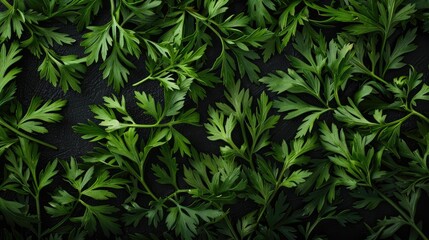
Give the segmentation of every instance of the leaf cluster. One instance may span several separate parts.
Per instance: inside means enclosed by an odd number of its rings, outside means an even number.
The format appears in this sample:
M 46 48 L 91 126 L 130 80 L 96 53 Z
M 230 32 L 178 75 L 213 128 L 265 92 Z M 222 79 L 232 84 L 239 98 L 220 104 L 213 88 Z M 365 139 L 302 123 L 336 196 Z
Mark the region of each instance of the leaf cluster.
M 250 0 L 237 2 L 225 0 L 185 0 L 181 1 L 139 0 L 0 0 L 0 156 L 2 171 L 0 178 L 0 211 L 1 235 L 8 239 L 85 239 L 90 237 L 144 239 L 323 239 L 321 227 L 331 224 L 337 228 L 363 223 L 367 231 L 361 234 L 369 239 L 401 238 L 428 239 L 427 224 L 418 211 L 429 195 L 429 116 L 426 111 L 429 98 L 429 87 L 422 70 L 408 63 L 407 55 L 417 50 L 416 37 L 428 28 L 428 7 L 425 1 L 390 0 L 356 0 L 326 1 L 296 0 Z M 115 92 L 89 108 L 94 117 L 73 127 L 74 131 L 94 146 L 89 153 L 67 159 L 44 159 L 43 151 L 54 146 L 39 139 L 36 135 L 48 133 L 49 124 L 61 122 L 66 100 L 43 100 L 36 96 L 28 103 L 18 101 L 16 82 L 21 71 L 18 65 L 25 51 L 39 59 L 38 75 L 66 92 L 71 89 L 78 92 L 88 67 L 97 67 Z M 265 73 L 274 56 L 288 62 L 287 68 Z M 77 55 L 62 55 L 57 47 L 72 44 L 82 51 Z M 213 87 L 225 88 L 222 97 L 207 105 L 206 97 L 213 93 Z M 366 210 L 377 212 L 389 208 L 389 214 L 375 214 L 376 222 L 367 220 Z M 69 35 L 61 30 L 64 25 L 73 27 L 82 38 Z M 160 84 L 155 93 L 144 88 L 149 80 Z M 132 80 L 134 68 L 145 68 L 143 76 Z M 217 151 L 209 153 L 200 150 L 205 143 Z M 133 86 L 131 95 L 121 89 Z M 332 26 L 337 26 L 335 35 L 329 34 Z M 96 19 L 102 16 L 106 20 L 101 23 Z

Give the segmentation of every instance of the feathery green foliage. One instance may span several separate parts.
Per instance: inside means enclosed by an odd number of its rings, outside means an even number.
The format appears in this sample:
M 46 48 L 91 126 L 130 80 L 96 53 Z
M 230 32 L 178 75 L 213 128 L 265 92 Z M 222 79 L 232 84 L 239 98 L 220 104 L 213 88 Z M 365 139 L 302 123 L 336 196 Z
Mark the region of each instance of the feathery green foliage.
M 326 226 L 347 231 L 348 226 L 364 226 L 358 237 L 370 239 L 429 239 L 428 222 L 419 213 L 429 195 L 429 90 L 427 76 L 419 66 L 412 66 L 406 56 L 419 50 L 416 39 L 429 29 L 429 6 L 425 0 L 350 0 L 330 1 L 294 0 L 246 0 L 242 1 L 220 0 L 27 0 L 0 0 L 0 168 L 0 237 L 7 239 L 85 239 L 89 238 L 138 239 L 326 239 Z M 39 77 L 62 89 L 80 92 L 88 68 L 96 67 L 115 93 L 102 98 L 103 103 L 87 106 L 94 117 L 72 127 L 83 140 L 93 143 L 93 149 L 82 156 L 72 156 L 68 159 L 45 159 L 43 152 L 56 147 L 41 140 L 36 135 L 48 133 L 49 126 L 62 120 L 61 112 L 67 100 L 42 99 L 31 95 L 28 103 L 18 101 L 16 82 L 20 80 L 20 65 L 23 55 L 37 58 Z M 275 60 L 286 62 L 282 70 L 270 67 Z M 152 93 L 146 89 L 148 81 L 160 86 Z M 213 87 L 224 88 L 220 98 L 216 96 Z M 79 50 L 69 56 L 66 44 Z M 142 75 L 134 79 L 136 68 Z M 375 213 L 369 220 L 367 210 Z

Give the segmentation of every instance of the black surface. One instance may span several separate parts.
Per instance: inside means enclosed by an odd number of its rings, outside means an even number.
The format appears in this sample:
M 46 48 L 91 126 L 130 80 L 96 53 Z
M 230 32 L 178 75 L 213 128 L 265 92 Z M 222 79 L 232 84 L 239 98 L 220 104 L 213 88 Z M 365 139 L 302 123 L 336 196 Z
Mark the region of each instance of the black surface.
M 39 138 L 58 147 L 58 151 L 41 147 L 41 165 L 56 158 L 63 159 L 81 156 L 91 150 L 94 145 L 85 140 L 81 139 L 79 135 L 73 132 L 72 127 L 78 123 L 82 123 L 93 117 L 88 105 L 102 104 L 104 96 L 115 94 L 111 87 L 108 87 L 99 70 L 99 64 L 95 64 L 89 67 L 81 84 L 82 93 L 70 91 L 64 94 L 60 88 L 56 88 L 44 80 L 39 79 L 37 69 L 41 61 L 24 50 L 24 57 L 20 64 L 24 71 L 17 77 L 18 98 L 24 105 L 28 105 L 33 96 L 39 96 L 45 99 L 65 99 L 69 102 L 62 112 L 64 118 L 61 123 L 48 125 L 49 133 Z M 124 95 L 127 99 L 132 100 L 134 91 L 144 91 L 158 97 L 162 94 L 161 89 L 157 83 L 153 82 L 146 83 L 137 87 L 132 87 L 132 83 L 136 82 L 145 76 L 146 72 L 143 60 L 134 61 L 136 68 L 130 71 L 130 80 L 117 96 Z M 322 224 L 316 229 L 316 233 L 328 235 L 330 239 L 363 239 L 367 233 L 363 224 L 351 225 L 345 228 L 340 228 L 336 223 L 328 221 Z M 428 34 L 420 33 L 416 41 L 419 49 L 404 60 L 415 67 L 418 71 L 423 72 L 426 82 L 429 75 L 428 67 L 429 59 L 429 45 L 427 44 Z M 218 152 L 218 145 L 208 140 L 203 127 L 183 127 L 182 131 L 189 139 L 195 148 L 202 152 Z M 287 70 L 288 64 L 285 56 L 293 53 L 291 48 L 286 48 L 285 52 L 275 56 L 266 63 L 257 62 L 261 69 L 261 76 L 279 69 Z M 207 108 L 216 102 L 224 100 L 222 84 L 213 89 L 206 89 L 208 97 L 196 106 L 201 116 L 201 123 L 207 119 Z M 282 139 L 291 139 L 294 135 L 299 122 L 281 120 L 273 132 L 273 137 L 276 142 Z M 81 33 L 77 33 L 75 29 L 65 25 L 62 30 L 68 33 L 77 40 L 72 46 L 57 47 L 56 50 L 61 54 L 72 54 L 83 55 L 83 48 L 79 45 L 81 38 Z M 374 224 L 380 214 L 389 214 L 392 209 L 385 207 L 377 212 L 362 212 L 369 224 Z M 257 96 L 263 91 L 267 91 L 264 85 L 252 84 L 244 78 L 242 86 L 246 88 L 250 88 L 253 95 Z M 132 101 L 128 101 L 131 115 L 138 117 L 143 115 Z M 247 212 L 253 204 L 243 204 L 242 208 L 234 209 L 231 214 L 238 215 L 242 212 Z M 106 14 L 100 13 L 94 23 L 102 22 Z M 425 218 L 423 210 L 418 217 Z M 271 98 L 275 98 L 275 94 L 269 94 Z M 428 206 L 422 206 L 426 211 Z M 107 12 L 108 8 L 103 10 Z

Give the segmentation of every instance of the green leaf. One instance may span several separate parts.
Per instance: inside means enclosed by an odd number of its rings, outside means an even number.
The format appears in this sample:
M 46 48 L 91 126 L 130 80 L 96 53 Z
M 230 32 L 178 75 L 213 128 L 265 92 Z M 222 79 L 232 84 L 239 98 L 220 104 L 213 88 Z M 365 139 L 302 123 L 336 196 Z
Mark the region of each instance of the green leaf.
M 270 24 L 273 22 L 273 18 L 270 13 L 269 11 L 274 11 L 276 7 L 276 5 L 270 0 L 265 0 L 261 1 L 255 0 L 251 0 L 247 2 L 248 6 L 248 10 L 251 17 L 256 23 L 257 25 L 261 27 L 265 27 L 267 25 L 265 24 Z
M 177 236 L 180 236 L 184 239 L 192 239 L 197 233 L 197 227 L 200 223 L 200 219 L 205 222 L 211 221 L 221 216 L 222 212 L 218 210 L 208 208 L 203 205 L 197 207 L 191 208 L 179 205 L 175 206 L 168 209 L 169 212 L 165 220 L 168 228 L 170 230 L 174 229 Z
M 296 13 L 297 8 L 302 1 L 293 1 L 292 3 L 288 4 L 287 8 L 283 11 L 279 18 L 279 24 L 280 30 L 279 34 L 282 38 L 281 41 L 281 45 L 282 49 L 287 46 L 292 37 L 296 34 L 299 25 L 304 25 L 304 23 L 308 21 L 309 13 L 308 8 L 304 7 Z
M 236 125 L 236 121 L 234 117 L 232 115 L 228 117 L 225 122 L 225 115 L 222 113 L 217 111 L 212 108 L 209 108 L 209 115 L 210 117 L 209 122 L 204 125 L 208 131 L 209 135 L 208 139 L 214 141 L 218 140 L 231 139 L 233 130 Z
M 100 10 L 102 6 L 102 0 L 95 0 L 93 1 L 84 1 L 85 6 L 80 8 L 79 11 L 79 17 L 76 18 L 77 24 L 77 26 L 80 31 L 82 30 L 89 25 L 93 16 L 97 14 Z
M 208 15 L 211 19 L 212 18 L 216 16 L 225 12 L 228 8 L 226 5 L 228 4 L 228 0 L 218 0 L 214 1 L 209 1 L 205 3 L 206 6 L 208 11 Z
M 349 148 L 348 148 L 345 134 L 342 128 L 339 132 L 337 125 L 333 124 L 332 125 L 331 130 L 329 127 L 326 123 L 322 123 L 320 128 L 322 135 L 320 136 L 324 147 L 326 150 L 343 156 L 350 156 Z
M 89 233 L 94 233 L 99 225 L 105 236 L 109 237 L 111 233 L 112 234 L 116 235 L 122 232 L 119 224 L 115 221 L 117 221 L 117 219 L 111 215 L 119 210 L 113 206 L 107 205 L 100 205 L 92 206 L 94 205 L 85 204 L 86 209 L 83 215 L 78 217 L 74 217 L 70 219 L 73 222 L 80 222 Z
M 100 127 L 92 121 L 88 121 L 88 123 L 86 124 L 79 123 L 78 125 L 72 127 L 76 133 L 80 133 L 82 138 L 90 141 L 93 142 L 99 141 L 107 137 L 108 135 L 104 129 Z
M 1 33 L 0 38 L 0 42 L 2 42 L 12 37 L 12 33 L 15 33 L 18 38 L 21 38 L 22 35 L 24 30 L 23 23 L 26 21 L 24 13 L 21 10 L 12 8 L 11 8 L 4 11 L 0 12 L 0 29 Z
M 291 188 L 295 187 L 301 183 L 305 182 L 305 179 L 311 175 L 312 173 L 306 170 L 297 170 L 293 172 L 290 175 L 282 181 L 281 185 L 287 188 Z
M 67 92 L 70 88 L 75 91 L 80 92 L 80 81 L 83 77 L 83 73 L 86 71 L 86 67 L 83 63 L 86 59 L 78 59 L 77 55 L 58 56 L 55 52 L 51 51 L 47 51 L 45 58 L 41 65 L 39 66 L 38 70 L 40 73 L 41 78 L 45 78 L 54 86 L 60 85 L 64 92 Z
M 284 119 L 293 119 L 302 115 L 311 113 L 305 117 L 302 122 L 298 129 L 296 136 L 296 138 L 302 137 L 311 132 L 317 119 L 323 114 L 330 110 L 328 109 L 314 106 L 306 102 L 295 96 L 291 96 L 287 98 L 281 98 L 274 102 L 274 107 L 278 108 L 280 112 L 288 112 Z
M 113 86 L 114 90 L 118 92 L 125 84 L 128 80 L 128 76 L 130 73 L 127 68 L 134 67 L 134 64 L 128 59 L 119 46 L 116 44 L 112 46 L 112 50 L 109 56 L 105 58 L 102 54 L 104 60 L 100 67 L 103 72 L 103 78 L 108 80 L 108 84 Z M 103 53 L 104 55 L 104 50 Z
M 239 232 L 241 238 L 244 238 L 254 232 L 257 226 L 256 217 L 255 218 L 256 211 L 252 211 L 244 216 L 240 219 L 238 221 L 236 225 L 238 225 L 237 226 L 238 234 Z
M 137 148 L 137 144 L 139 135 L 136 132 L 134 128 L 130 128 L 120 136 L 114 135 L 109 135 L 107 138 L 108 141 L 107 144 L 108 149 L 113 153 L 126 157 L 131 160 L 138 163 L 140 160 L 140 155 Z
M 104 25 L 100 26 L 91 26 L 87 28 L 91 31 L 83 35 L 84 40 L 80 44 L 86 48 L 85 53 L 88 54 L 87 59 L 87 64 L 91 64 L 99 61 L 99 57 L 101 54 L 101 58 L 104 62 L 107 57 L 108 51 L 110 47 L 113 43 L 113 39 L 110 34 L 110 29 L 112 26 L 112 22 L 109 22 Z
M 145 114 L 147 114 L 155 118 L 157 121 L 161 119 L 162 113 L 162 108 L 160 104 L 156 102 L 152 95 L 148 94 L 144 92 L 137 92 L 136 90 L 135 94 L 135 98 L 136 98 L 138 102 L 137 103 L 138 106 L 145 111 Z
M 60 114 L 55 112 L 59 111 L 66 105 L 66 100 L 59 100 L 55 101 L 49 100 L 42 105 L 42 100 L 36 97 L 31 100 L 30 105 L 27 110 L 24 116 L 18 116 L 17 128 L 32 133 L 32 132 L 43 133 L 47 133 L 48 131 L 43 125 L 42 127 L 42 122 L 52 123 L 55 122 L 59 122 L 63 118 Z
M 399 37 L 393 50 L 390 49 L 389 45 L 387 45 L 388 47 L 384 55 L 384 57 L 386 64 L 385 71 L 393 69 L 397 69 L 402 68 L 406 64 L 401 62 L 403 59 L 405 54 L 414 51 L 417 47 L 416 45 L 411 43 L 415 40 L 416 34 L 417 29 L 414 29 L 409 31 L 404 35 L 400 37 Z
M 21 70 L 18 68 L 11 68 L 13 64 L 17 63 L 21 58 L 23 56 L 17 55 L 19 54 L 21 50 L 19 47 L 18 43 L 14 42 L 6 49 L 6 45 L 2 44 L 0 51 L 0 80 L 1 78 L 0 85 L 0 93 L 2 93 L 6 85 L 12 81 Z
M 179 114 L 180 112 L 179 111 L 183 108 L 185 99 L 186 93 L 185 91 L 166 91 L 165 94 L 165 108 L 164 106 L 165 112 L 165 116 L 174 116 Z
M 54 179 L 53 178 L 58 172 L 58 170 L 56 170 L 58 161 L 57 160 L 53 160 L 55 161 L 50 162 L 46 165 L 45 169 L 40 172 L 39 177 L 39 182 L 38 186 L 39 190 L 49 185 L 53 182 Z
M 4 218 L 2 219 L 6 220 L 6 223 L 10 224 L 13 226 L 15 224 L 19 225 L 23 227 L 29 228 L 29 230 L 34 230 L 31 224 L 37 221 L 38 220 L 33 217 L 28 215 L 28 214 L 25 209 L 26 207 L 25 205 L 16 201 L 12 201 L 1 198 L 0 199 L 0 211 Z
M 359 199 L 352 205 L 356 208 L 360 209 L 362 208 L 366 209 L 371 210 L 375 209 L 383 200 L 375 191 L 368 191 L 364 189 L 359 189 L 358 191 L 351 193 L 351 197 L 352 195 L 355 199 Z
M 105 189 L 121 189 L 123 184 L 127 182 L 126 180 L 118 178 L 112 178 L 110 177 L 108 171 L 104 171 L 98 175 L 96 179 L 92 185 L 86 187 L 85 190 L 81 191 L 82 194 L 86 196 L 90 197 L 96 200 L 106 200 L 110 198 L 115 198 L 116 196 L 114 193 Z M 86 173 L 84 179 L 87 176 Z M 83 181 L 82 185 L 85 185 Z
M 56 191 L 52 196 L 53 201 L 49 202 L 49 206 L 44 207 L 47 213 L 53 217 L 59 217 L 67 215 L 71 212 L 73 208 L 72 204 L 77 200 L 75 197 L 65 190 L 59 189 L 61 190 Z

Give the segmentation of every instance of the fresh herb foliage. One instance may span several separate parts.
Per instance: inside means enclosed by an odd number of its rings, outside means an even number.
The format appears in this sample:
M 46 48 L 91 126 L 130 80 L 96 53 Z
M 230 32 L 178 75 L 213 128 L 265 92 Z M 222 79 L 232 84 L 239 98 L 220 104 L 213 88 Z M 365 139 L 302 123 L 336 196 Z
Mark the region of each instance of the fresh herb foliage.
M 118 239 L 326 239 L 325 225 L 337 227 L 362 226 L 361 236 L 370 239 L 429 239 L 428 222 L 419 212 L 429 197 L 429 87 L 422 69 L 407 62 L 407 55 L 418 50 L 416 38 L 429 30 L 428 1 L 388 0 L 351 0 L 329 1 L 294 0 L 231 1 L 225 0 L 108 0 L 0 0 L 0 155 L 2 171 L 0 178 L 0 236 L 5 239 L 83 239 L 94 237 Z M 107 83 L 117 92 L 103 98 L 103 103 L 89 106 L 94 118 L 73 127 L 75 132 L 95 146 L 91 152 L 68 159 L 43 159 L 43 149 L 56 147 L 37 138 L 37 134 L 48 134 L 49 124 L 62 121 L 61 111 L 67 100 L 43 100 L 34 96 L 29 103 L 20 102 L 16 92 L 21 70 L 18 66 L 23 54 L 31 54 L 39 59 L 38 75 L 66 92 L 70 89 L 79 92 L 88 67 L 98 67 Z M 265 73 L 259 68 L 280 53 L 286 55 L 287 68 Z M 225 87 L 223 97 L 204 109 L 206 96 L 213 87 Z M 80 55 L 63 55 L 57 46 L 73 44 L 82 51 Z M 145 76 L 128 83 L 136 66 L 145 66 Z M 142 90 L 149 80 L 160 85 L 157 94 Z M 218 150 L 207 154 L 201 150 L 198 141 L 215 146 Z M 81 36 L 75 38 L 62 31 L 64 25 L 73 27 Z M 204 130 L 206 139 L 193 139 L 189 131 Z M 133 97 L 120 92 L 126 86 L 135 87 Z M 266 91 L 255 92 L 254 84 L 266 87 Z M 103 12 L 107 13 L 103 23 L 97 19 Z M 367 210 L 374 212 L 373 221 L 367 216 Z M 332 34 L 332 26 L 336 26 L 336 35 Z

